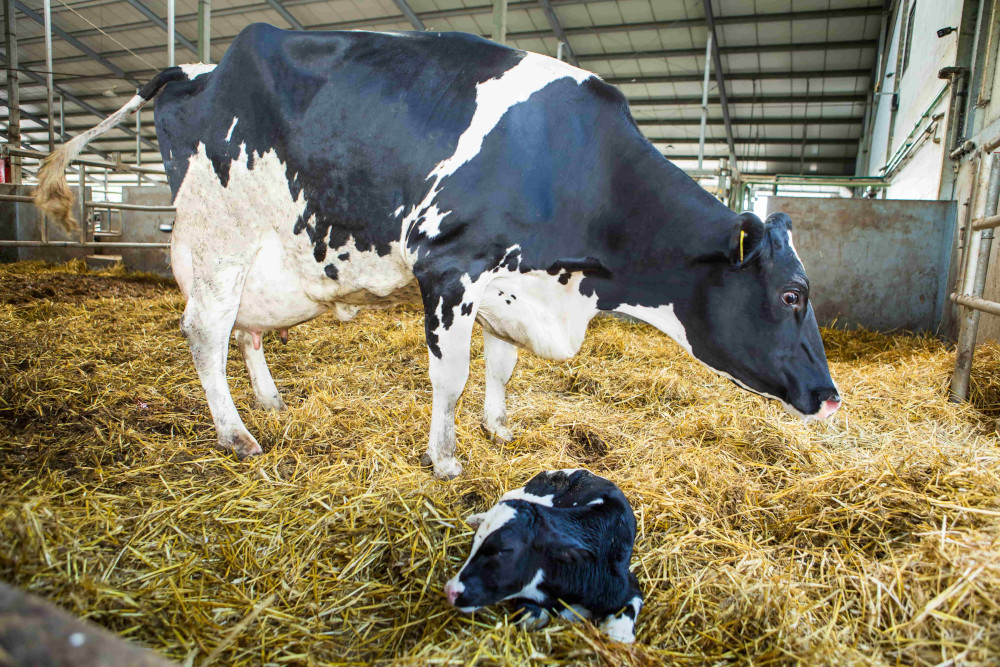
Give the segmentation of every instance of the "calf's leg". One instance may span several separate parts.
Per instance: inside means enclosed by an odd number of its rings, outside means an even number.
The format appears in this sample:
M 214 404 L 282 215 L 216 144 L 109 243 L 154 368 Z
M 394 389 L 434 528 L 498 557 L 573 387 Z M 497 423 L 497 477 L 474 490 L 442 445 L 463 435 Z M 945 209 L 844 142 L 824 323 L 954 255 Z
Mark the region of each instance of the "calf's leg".
M 246 365 L 258 406 L 266 410 L 279 411 L 285 410 L 286 406 L 281 397 L 267 366 L 259 334 L 255 335 L 242 329 L 235 329 L 235 339 Z
M 513 435 L 507 424 L 505 388 L 516 365 L 518 352 L 515 346 L 496 337 L 484 330 L 484 351 L 486 374 L 483 426 L 485 430 L 498 440 L 506 442 L 512 439 Z

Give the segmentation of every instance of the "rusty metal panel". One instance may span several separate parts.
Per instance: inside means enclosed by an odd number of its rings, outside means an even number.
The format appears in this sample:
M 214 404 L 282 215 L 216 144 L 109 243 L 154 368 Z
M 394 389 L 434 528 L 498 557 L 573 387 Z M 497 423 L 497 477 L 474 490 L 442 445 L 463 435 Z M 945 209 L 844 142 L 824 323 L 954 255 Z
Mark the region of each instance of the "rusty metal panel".
M 809 276 L 812 302 L 820 324 L 851 328 L 863 327 L 879 331 L 900 330 L 938 332 L 947 298 L 946 290 L 956 210 L 955 201 L 887 200 L 779 197 L 768 199 L 768 214 L 778 211 L 788 214 L 793 221 L 794 243 Z

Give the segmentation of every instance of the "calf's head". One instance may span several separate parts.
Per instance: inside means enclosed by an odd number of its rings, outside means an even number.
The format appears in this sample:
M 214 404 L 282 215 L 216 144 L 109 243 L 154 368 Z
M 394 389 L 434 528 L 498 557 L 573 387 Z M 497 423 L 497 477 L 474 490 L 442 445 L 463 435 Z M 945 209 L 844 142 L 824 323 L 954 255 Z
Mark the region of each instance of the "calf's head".
M 810 284 L 792 241 L 791 220 L 783 213 L 772 214 L 764 224 L 753 213 L 742 213 L 736 220 L 727 238 L 718 240 L 719 251 L 698 259 L 700 278 L 696 283 L 695 294 L 678 314 L 693 356 L 749 391 L 781 401 L 787 411 L 805 419 L 826 419 L 838 409 L 841 399 L 830 375 L 823 345 L 809 298 Z
M 522 598 L 540 601 L 546 596 L 537 589 L 552 568 L 592 558 L 592 552 L 576 537 L 556 529 L 548 518 L 527 501 L 503 501 L 486 512 L 468 517 L 468 523 L 477 528 L 469 557 L 457 575 L 445 584 L 445 593 L 450 603 L 467 613 L 511 598 Z

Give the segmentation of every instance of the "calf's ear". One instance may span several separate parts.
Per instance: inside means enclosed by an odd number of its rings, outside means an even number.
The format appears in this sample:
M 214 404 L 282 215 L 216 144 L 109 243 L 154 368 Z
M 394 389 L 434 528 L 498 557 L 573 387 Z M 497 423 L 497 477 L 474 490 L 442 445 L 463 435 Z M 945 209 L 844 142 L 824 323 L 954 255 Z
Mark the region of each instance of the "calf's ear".
M 595 551 L 576 536 L 557 529 L 550 525 L 543 525 L 540 530 L 537 541 L 543 553 L 559 562 L 568 563 L 576 563 L 596 560 L 596 555 Z
M 736 267 L 742 268 L 754 260 L 760 253 L 765 233 L 765 225 L 753 212 L 743 212 L 737 218 L 730 236 L 729 251 L 730 262 Z
M 485 517 L 485 513 L 477 513 L 467 517 L 466 522 L 469 526 L 473 528 L 477 528 L 483 521 Z

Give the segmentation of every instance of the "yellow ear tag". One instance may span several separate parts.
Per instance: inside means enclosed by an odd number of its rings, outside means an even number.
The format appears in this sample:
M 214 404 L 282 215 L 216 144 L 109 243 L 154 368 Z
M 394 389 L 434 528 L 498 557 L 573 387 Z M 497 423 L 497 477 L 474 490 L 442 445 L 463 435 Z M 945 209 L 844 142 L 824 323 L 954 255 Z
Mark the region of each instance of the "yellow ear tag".
M 746 233 L 744 230 L 741 230 L 740 235 L 740 248 L 739 246 L 740 254 L 740 262 L 742 265 L 744 258 L 744 249 L 743 244 Z

